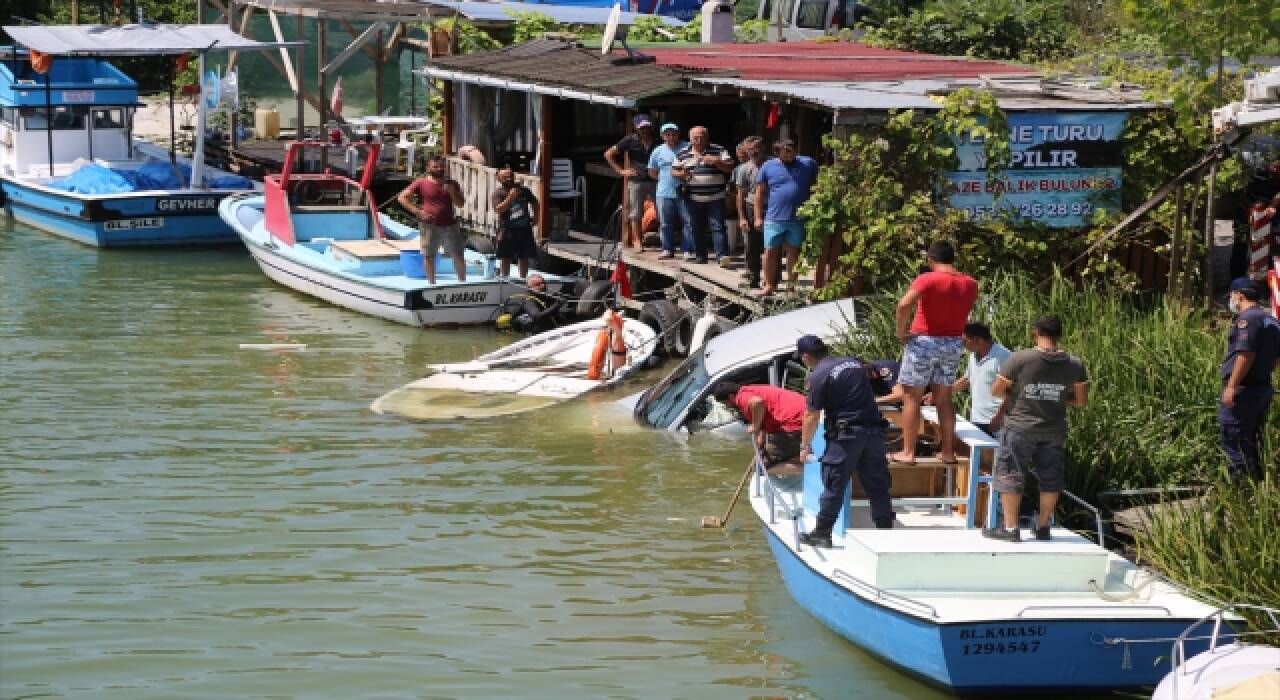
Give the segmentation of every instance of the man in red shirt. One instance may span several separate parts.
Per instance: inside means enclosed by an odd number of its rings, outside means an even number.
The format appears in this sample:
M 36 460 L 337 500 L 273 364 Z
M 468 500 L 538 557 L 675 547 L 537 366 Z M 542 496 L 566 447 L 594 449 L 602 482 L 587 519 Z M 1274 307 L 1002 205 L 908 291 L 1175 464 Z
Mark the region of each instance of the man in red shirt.
M 716 400 L 735 410 L 749 426 L 748 430 L 760 449 L 767 466 L 795 459 L 800 453 L 800 436 L 806 411 L 805 396 L 796 392 L 769 385 L 749 385 L 743 386 L 730 382 L 724 382 L 717 387 L 714 393 Z
M 973 278 L 957 271 L 954 265 L 954 248 L 950 242 L 936 241 L 926 251 L 929 271 L 917 276 L 896 307 L 896 336 L 906 344 L 898 380 L 905 390 L 903 401 L 903 450 L 888 457 L 891 462 L 914 463 L 916 442 L 921 426 L 921 401 L 926 391 L 931 391 L 938 414 L 941 461 L 953 464 L 956 460 L 952 443 L 957 415 L 952 400 L 952 387 L 963 351 L 961 336 L 978 293 L 978 285 Z
M 459 183 L 447 177 L 444 157 L 434 156 L 427 161 L 427 175 L 414 181 L 398 195 L 397 202 L 420 221 L 420 246 L 423 254 L 426 279 L 431 284 L 435 285 L 435 257 L 442 247 L 452 260 L 455 273 L 458 281 L 465 281 L 464 239 L 455 218 L 454 208 L 464 206 L 464 200 Z M 421 201 L 421 206 L 415 205 L 412 198 L 416 194 Z

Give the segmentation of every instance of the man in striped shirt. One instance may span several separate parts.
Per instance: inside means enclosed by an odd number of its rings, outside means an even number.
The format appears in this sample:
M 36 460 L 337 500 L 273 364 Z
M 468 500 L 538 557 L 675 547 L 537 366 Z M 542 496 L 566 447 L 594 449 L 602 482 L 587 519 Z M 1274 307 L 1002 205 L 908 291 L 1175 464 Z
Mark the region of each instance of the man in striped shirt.
M 687 238 L 692 238 L 696 251 L 696 262 L 705 264 L 708 260 L 707 246 L 703 234 L 705 230 L 710 229 L 718 262 L 723 266 L 728 266 L 729 262 L 724 223 L 724 202 L 727 190 L 728 174 L 734 167 L 729 151 L 718 145 L 710 143 L 707 128 L 697 125 L 689 131 L 690 144 L 678 154 L 671 170 L 671 175 L 683 181 L 682 214 Z

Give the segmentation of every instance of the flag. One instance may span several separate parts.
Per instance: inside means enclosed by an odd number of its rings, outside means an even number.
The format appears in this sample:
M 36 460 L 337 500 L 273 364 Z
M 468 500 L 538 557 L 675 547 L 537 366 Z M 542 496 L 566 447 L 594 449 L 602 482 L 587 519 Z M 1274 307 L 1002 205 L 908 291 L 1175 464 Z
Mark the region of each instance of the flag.
M 343 107 L 343 96 L 342 79 L 340 75 L 335 82 L 331 95 L 330 111 L 335 116 L 341 116 Z
M 766 128 L 770 129 L 777 128 L 780 114 L 780 105 L 776 103 L 771 103 L 767 111 L 766 120 Z
M 620 257 L 610 278 L 610 282 L 616 284 L 617 293 L 620 297 L 629 299 L 632 298 L 632 291 L 625 262 Z

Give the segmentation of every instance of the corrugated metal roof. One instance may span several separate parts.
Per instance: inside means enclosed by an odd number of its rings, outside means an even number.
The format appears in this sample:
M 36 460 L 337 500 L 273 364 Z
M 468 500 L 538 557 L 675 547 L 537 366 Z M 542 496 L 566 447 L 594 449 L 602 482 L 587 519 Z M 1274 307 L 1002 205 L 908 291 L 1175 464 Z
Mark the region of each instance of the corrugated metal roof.
M 652 63 L 642 64 L 627 63 L 618 56 L 603 57 L 599 50 L 587 49 L 561 40 L 543 39 L 493 51 L 437 58 L 420 71 L 431 77 L 550 94 L 560 94 L 571 99 L 602 102 L 622 107 L 633 106 L 637 99 L 685 89 L 686 82 L 681 72 Z
M 860 43 L 803 41 L 747 44 L 716 44 L 693 48 L 646 48 L 645 53 L 656 57 L 658 64 L 698 71 L 732 71 L 740 78 L 761 80 L 784 79 L 803 81 L 865 81 L 922 78 L 954 78 L 1034 73 L 1034 69 L 1027 66 L 870 47 Z
M 469 19 L 478 22 L 511 22 L 515 20 L 508 11 L 535 12 L 546 15 L 557 22 L 569 24 L 606 25 L 613 7 L 595 7 L 515 2 L 488 2 L 465 0 L 423 0 L 430 5 L 454 9 Z M 648 16 L 640 13 L 622 12 L 619 25 L 632 25 L 637 18 Z M 682 26 L 686 23 L 672 17 L 663 16 L 659 17 L 666 25 L 676 27 Z
M 72 54 L 90 54 L 104 56 L 134 56 L 184 53 L 205 50 L 228 51 L 259 51 L 299 45 L 300 42 L 261 42 L 241 36 L 224 24 L 173 25 L 172 24 L 142 24 L 112 25 L 55 25 L 5 26 L 4 30 L 16 43 L 44 53 L 61 55 Z
M 708 76 L 691 78 L 692 82 L 711 87 L 716 92 L 735 90 L 776 98 L 788 98 L 845 113 L 840 121 L 857 121 L 855 112 L 915 109 L 936 111 L 940 106 L 930 96 L 949 92 L 962 87 L 983 87 L 996 95 L 1002 108 L 1011 111 L 1025 111 L 1045 109 L 1095 111 L 1148 109 L 1160 106 L 1143 100 L 1139 89 L 1129 86 L 1107 90 L 1038 80 L 998 79 L 988 80 L 968 78 L 950 80 L 930 79 L 853 83 L 813 81 L 763 80 Z

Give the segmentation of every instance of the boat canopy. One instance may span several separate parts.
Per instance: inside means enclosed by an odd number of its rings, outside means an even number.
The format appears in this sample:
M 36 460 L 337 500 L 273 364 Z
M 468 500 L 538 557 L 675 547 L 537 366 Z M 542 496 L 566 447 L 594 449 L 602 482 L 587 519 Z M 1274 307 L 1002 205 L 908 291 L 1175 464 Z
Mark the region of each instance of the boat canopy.
M 302 42 L 261 42 L 241 36 L 225 24 L 206 24 L 180 25 L 143 23 L 116 26 L 102 25 L 4 26 L 5 30 L 15 42 L 38 52 L 57 55 L 86 54 L 98 56 L 132 56 L 178 54 L 211 50 L 258 51 L 302 45 Z

